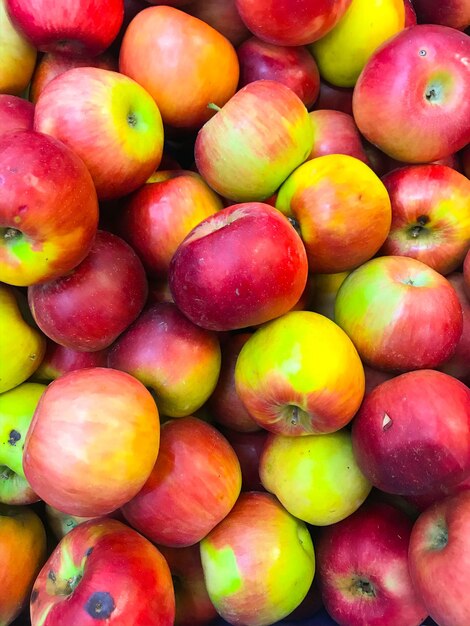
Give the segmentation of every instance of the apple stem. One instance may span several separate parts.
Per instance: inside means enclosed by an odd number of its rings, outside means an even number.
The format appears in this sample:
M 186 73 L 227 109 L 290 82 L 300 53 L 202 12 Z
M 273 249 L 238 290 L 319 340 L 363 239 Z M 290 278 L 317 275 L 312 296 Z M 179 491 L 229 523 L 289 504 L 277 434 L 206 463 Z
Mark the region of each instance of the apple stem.
M 208 103 L 207 108 L 211 109 L 218 112 L 221 110 L 221 107 L 220 107 L 214 103 L 210 102 L 212 103 Z

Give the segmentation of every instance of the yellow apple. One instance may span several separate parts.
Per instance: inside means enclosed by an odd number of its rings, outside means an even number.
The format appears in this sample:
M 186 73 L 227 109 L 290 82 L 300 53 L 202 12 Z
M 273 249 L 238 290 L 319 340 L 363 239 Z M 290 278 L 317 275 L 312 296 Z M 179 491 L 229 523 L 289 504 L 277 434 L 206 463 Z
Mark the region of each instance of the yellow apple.
M 0 0 L 0 93 L 4 93 L 14 95 L 21 95 L 28 85 L 31 79 L 35 65 L 37 53 L 36 49 L 17 31 L 11 22 L 5 7 L 5 0 Z

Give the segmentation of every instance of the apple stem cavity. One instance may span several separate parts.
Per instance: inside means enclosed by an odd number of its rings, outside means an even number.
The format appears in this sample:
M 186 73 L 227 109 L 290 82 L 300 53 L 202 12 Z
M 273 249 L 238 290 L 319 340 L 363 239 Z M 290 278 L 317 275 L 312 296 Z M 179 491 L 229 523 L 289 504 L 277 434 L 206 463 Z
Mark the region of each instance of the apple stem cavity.
M 365 596 L 371 598 L 375 598 L 377 594 L 374 585 L 370 581 L 360 578 L 356 578 L 351 587 L 351 591 L 353 595 L 358 596 L 356 595 Z
M 127 122 L 130 127 L 134 128 L 137 124 L 137 118 L 134 112 L 129 112 L 127 116 Z
M 19 230 L 12 227 L 9 227 L 1 230 L 3 230 L 3 239 L 8 242 L 13 241 L 20 238 L 22 236 L 22 232 Z
M 0 480 L 9 480 L 13 476 L 16 474 L 9 467 L 5 466 L 0 466 Z
M 417 224 L 413 225 L 409 230 L 410 237 L 415 239 L 419 237 L 425 230 L 425 226 L 429 221 L 429 217 L 425 215 L 422 215 L 417 218 Z

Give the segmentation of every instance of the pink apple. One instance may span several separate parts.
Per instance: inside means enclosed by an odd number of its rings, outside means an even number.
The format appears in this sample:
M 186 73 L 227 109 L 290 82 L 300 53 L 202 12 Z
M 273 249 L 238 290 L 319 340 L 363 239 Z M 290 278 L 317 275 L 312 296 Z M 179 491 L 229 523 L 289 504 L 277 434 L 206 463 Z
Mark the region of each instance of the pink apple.
M 67 348 L 48 339 L 46 346 L 46 352 L 42 361 L 39 367 L 34 374 L 34 379 L 39 381 L 48 383 L 68 372 L 80 369 L 85 369 L 91 367 L 107 367 L 107 350 L 105 349 L 92 352 L 85 352 Z
M 439 367 L 440 370 L 457 378 L 470 385 L 470 300 L 465 293 L 464 278 L 462 273 L 455 272 L 446 277 L 455 290 L 459 299 L 463 313 L 463 329 L 462 334 L 455 351 L 451 357 Z
M 464 30 L 470 26 L 470 6 L 466 0 L 413 0 L 413 4 L 420 22 L 428 24 L 438 24 L 454 28 L 460 30 Z
M 160 448 L 156 463 L 147 481 L 139 493 L 122 507 L 123 514 L 129 524 L 155 543 L 172 547 L 190 546 L 200 541 L 229 513 L 238 498 L 241 487 L 241 472 L 238 458 L 227 440 L 211 425 L 195 417 L 185 417 L 165 422 L 162 426 Z
M 33 130 L 34 105 L 23 98 L 2 93 L 0 96 L 0 136 L 9 131 L 14 130 Z
M 207 23 L 224 36 L 236 47 L 252 35 L 241 19 L 236 6 L 236 0 L 194 0 L 183 9 L 191 15 Z
M 170 287 L 175 303 L 190 320 L 204 328 L 220 331 L 237 329 L 259 324 L 279 316 L 291 309 L 301 296 L 307 282 L 307 259 L 304 245 L 294 228 L 280 212 L 266 204 L 252 202 L 230 206 L 207 218 L 192 230 L 180 245 L 171 261 L 169 276 Z
M 28 291 L 28 299 L 34 319 L 44 334 L 57 343 L 72 350 L 92 351 L 106 349 L 137 318 L 147 300 L 148 286 L 144 269 L 139 259 L 131 247 L 119 237 L 104 231 L 98 231 L 91 251 L 81 264 L 68 274 L 55 280 L 38 285 L 31 286 Z
M 374 486 L 386 492 L 404 495 L 430 494 L 434 490 L 455 486 L 470 474 L 470 389 L 460 381 L 444 373 L 432 370 L 419 370 L 400 375 L 382 383 L 366 396 L 359 411 L 354 419 L 352 429 L 353 447 L 358 464 Z
M 425 163 L 440 159 L 456 152 L 470 142 L 470 100 L 466 96 L 470 89 L 470 76 L 466 60 L 470 55 L 470 36 L 451 28 L 437 25 L 418 25 L 406 29 L 390 39 L 377 49 L 364 68 L 355 86 L 353 100 L 353 109 L 355 120 L 361 132 L 367 139 L 393 158 L 409 163 Z
M 314 130 L 314 141 L 309 159 L 325 155 L 338 154 L 342 154 L 349 155 L 358 159 L 369 165 L 369 160 L 362 143 L 360 134 L 352 116 L 341 111 L 325 109 L 310 112 L 310 117 Z

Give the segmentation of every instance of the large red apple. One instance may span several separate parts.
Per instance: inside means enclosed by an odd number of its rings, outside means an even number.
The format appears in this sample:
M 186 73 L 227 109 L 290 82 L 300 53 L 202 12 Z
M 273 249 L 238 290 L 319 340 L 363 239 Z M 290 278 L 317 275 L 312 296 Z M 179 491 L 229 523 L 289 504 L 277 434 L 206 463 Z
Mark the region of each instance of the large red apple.
M 169 284 L 175 303 L 190 320 L 205 328 L 219 331 L 237 329 L 259 324 L 279 316 L 291 309 L 301 297 L 307 281 L 307 259 L 304 245 L 294 228 L 280 212 L 266 204 L 258 203 L 245 203 L 230 206 L 207 218 L 194 228 L 180 245 L 172 258 L 169 274 Z
M 432 493 L 434 489 L 442 490 L 456 485 L 470 475 L 470 389 L 460 381 L 442 372 L 424 369 L 397 376 L 377 386 L 365 398 L 353 422 L 352 431 L 353 448 L 358 464 L 373 485 L 386 492 L 403 495 L 416 495 Z
M 31 102 L 19 97 L 0 93 L 0 136 L 9 131 L 16 130 L 33 130 L 34 106 Z

